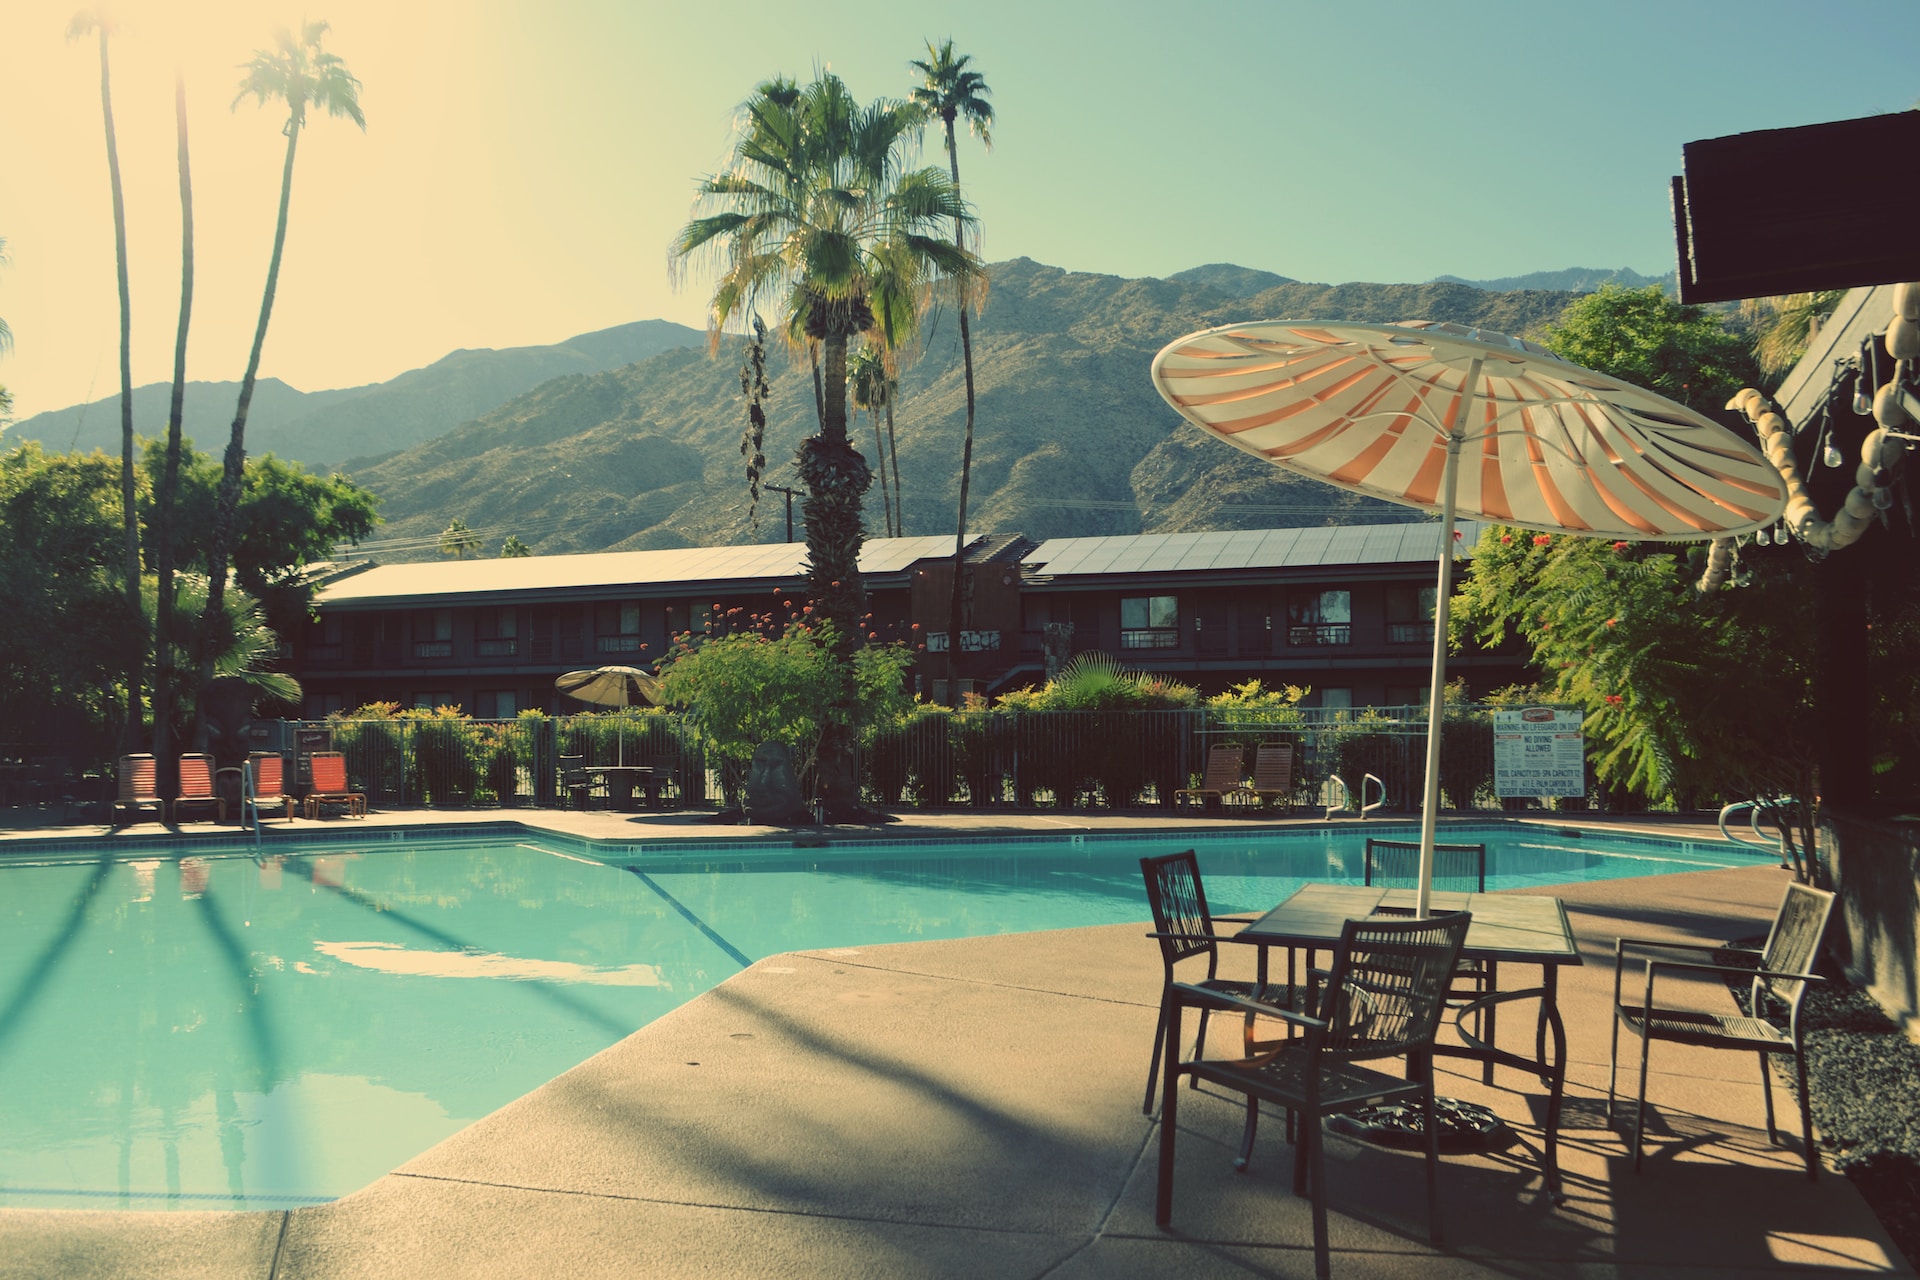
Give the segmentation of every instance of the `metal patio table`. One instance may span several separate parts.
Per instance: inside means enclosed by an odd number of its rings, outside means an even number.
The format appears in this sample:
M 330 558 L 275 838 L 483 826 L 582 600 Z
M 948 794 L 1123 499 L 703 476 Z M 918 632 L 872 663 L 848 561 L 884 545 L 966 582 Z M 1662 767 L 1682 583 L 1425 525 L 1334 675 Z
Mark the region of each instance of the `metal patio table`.
M 1495 991 L 1460 1007 L 1455 1018 L 1460 1044 L 1436 1043 L 1433 1053 L 1512 1067 L 1535 1075 L 1549 1088 L 1542 1162 L 1546 1188 L 1556 1204 L 1564 1200 L 1557 1160 L 1557 1134 L 1564 1095 L 1566 1047 L 1564 1027 L 1557 1006 L 1557 977 L 1560 966 L 1583 964 L 1563 903 L 1557 897 L 1435 891 L 1430 898 L 1433 914 L 1469 910 L 1473 917 L 1462 954 L 1466 958 L 1512 965 L 1541 966 L 1541 985 L 1517 990 Z M 1311 987 L 1313 951 L 1336 947 L 1346 921 L 1377 914 L 1412 916 L 1417 894 L 1411 889 L 1317 883 L 1305 886 L 1230 939 L 1258 947 L 1258 982 L 1267 984 L 1269 954 L 1273 947 L 1289 948 L 1288 985 L 1293 987 L 1293 950 L 1306 949 Z M 1537 998 L 1540 1002 L 1532 1058 L 1496 1047 L 1464 1029 L 1466 1019 L 1502 1003 Z

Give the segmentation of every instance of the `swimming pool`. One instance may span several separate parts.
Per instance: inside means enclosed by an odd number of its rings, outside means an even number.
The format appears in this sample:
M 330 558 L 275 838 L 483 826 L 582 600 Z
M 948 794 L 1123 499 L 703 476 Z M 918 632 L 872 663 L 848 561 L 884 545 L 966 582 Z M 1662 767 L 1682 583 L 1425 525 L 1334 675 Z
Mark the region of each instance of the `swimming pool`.
M 457 841 L 390 831 L 352 842 L 269 843 L 257 859 L 242 845 L 91 850 L 0 857 L 0 1206 L 269 1209 L 321 1202 L 348 1193 L 765 956 L 785 951 L 1119 923 L 1146 917 L 1138 858 L 1195 846 L 1215 911 L 1265 909 L 1309 879 L 1359 879 L 1362 835 L 1413 838 L 1412 828 L 1380 825 L 1194 835 L 1018 837 L 932 843 L 847 842 L 817 849 L 756 842 L 607 845 L 523 832 Z M 1752 864 L 1757 855 L 1720 842 L 1679 842 L 1494 823 L 1448 829 L 1445 838 L 1488 841 L 1490 889 Z

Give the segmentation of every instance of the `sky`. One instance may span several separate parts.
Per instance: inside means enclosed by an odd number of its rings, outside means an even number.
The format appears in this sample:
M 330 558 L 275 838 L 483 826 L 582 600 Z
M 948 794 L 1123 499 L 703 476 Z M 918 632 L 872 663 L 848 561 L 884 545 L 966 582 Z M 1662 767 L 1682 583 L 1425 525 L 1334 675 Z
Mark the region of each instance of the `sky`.
M 270 250 L 284 148 L 284 112 L 233 101 L 243 63 L 283 22 L 330 21 L 328 45 L 362 81 L 366 128 L 317 117 L 301 135 L 284 263 L 261 372 L 306 391 L 380 381 L 458 349 L 536 344 L 648 317 L 704 325 L 708 279 L 669 280 L 666 246 L 691 212 L 695 180 L 724 166 L 738 105 L 762 78 L 832 69 L 860 99 L 906 95 L 927 39 L 953 38 L 993 88 L 993 149 L 963 139 L 960 172 L 992 262 L 1022 256 L 1071 270 L 1154 277 L 1221 260 L 1317 282 L 1488 278 L 1576 266 L 1667 272 L 1674 262 L 1668 186 L 1689 140 L 1908 109 L 1920 99 L 1920 6 L 1909 0 L 1675 0 L 1592 3 L 1195 3 L 1075 0 L 697 5 L 637 0 L 309 0 L 120 0 L 112 88 L 127 205 L 136 385 L 170 378 L 179 301 L 180 223 L 173 106 L 175 68 L 187 82 L 196 228 L 196 281 L 188 376 L 236 380 L 245 368 Z M 0 305 L 15 342 L 0 371 L 20 418 L 117 390 L 118 311 L 96 43 L 64 39 L 75 3 L 8 0 L 0 9 Z

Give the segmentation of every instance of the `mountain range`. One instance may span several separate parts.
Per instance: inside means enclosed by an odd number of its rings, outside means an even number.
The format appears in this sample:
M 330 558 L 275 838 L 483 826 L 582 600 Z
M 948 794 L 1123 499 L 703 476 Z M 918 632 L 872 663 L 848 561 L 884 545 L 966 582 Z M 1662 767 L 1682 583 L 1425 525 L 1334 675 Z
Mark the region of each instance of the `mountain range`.
M 491 410 L 515 395 L 565 374 L 597 372 L 625 365 L 669 349 L 703 344 L 704 332 L 662 320 L 647 320 L 580 335 L 557 344 L 492 350 L 456 350 L 437 361 L 384 382 L 343 389 L 302 392 L 275 378 L 258 379 L 249 411 L 247 442 L 250 453 L 272 453 L 324 470 L 349 458 L 416 445 Z M 54 451 L 101 449 L 116 456 L 122 448 L 118 394 L 97 401 L 27 417 L 6 430 L 7 441 L 33 440 Z M 228 439 L 239 383 L 189 381 L 183 403 L 183 432 L 205 451 L 219 454 Z M 135 429 L 142 436 L 164 436 L 170 402 L 170 383 L 153 383 L 134 389 Z
M 549 346 L 459 352 L 380 384 L 305 394 L 274 379 L 259 383 L 249 421 L 248 449 L 346 473 L 379 496 L 385 523 L 363 552 L 387 562 L 436 558 L 438 533 L 457 517 L 480 534 L 489 555 L 511 534 L 542 554 L 768 541 L 785 538 L 785 496 L 769 491 L 751 511 L 742 457 L 741 340 L 731 337 L 709 358 L 701 331 L 653 319 L 586 334 Z M 1197 329 L 1249 319 L 1450 320 L 1519 335 L 1537 328 L 1578 296 L 1571 289 L 1496 289 L 1497 281 L 1319 285 L 1230 264 L 1208 264 L 1162 279 L 1070 272 L 1022 258 L 990 265 L 986 303 L 973 322 L 977 415 L 969 526 L 1041 537 L 1286 526 L 1421 518 L 1415 513 L 1286 473 L 1184 427 L 1151 386 L 1146 369 L 1161 346 Z M 955 526 L 965 395 L 957 328 L 950 314 L 935 313 L 902 376 L 894 410 L 906 534 L 943 534 Z M 800 441 L 816 429 L 812 376 L 804 357 L 776 351 L 770 361 L 766 483 L 796 487 L 790 465 Z M 9 434 L 57 448 L 119 448 L 116 397 L 24 419 Z M 203 450 L 218 453 L 227 435 L 235 384 L 190 384 L 185 428 Z M 163 432 L 168 388 L 157 384 L 136 390 L 136 422 L 144 435 Z M 1586 284 L 1595 276 L 1642 281 L 1635 274 L 1574 271 L 1515 278 Z M 870 532 L 882 533 L 888 502 L 877 482 L 866 498 Z M 875 422 L 861 413 L 851 425 L 856 446 L 876 457 Z
M 1255 317 L 1372 320 L 1442 318 L 1518 334 L 1556 316 L 1575 295 L 1548 291 L 1487 291 L 1460 283 L 1312 285 L 1222 264 L 1159 280 L 1076 273 L 1018 258 L 990 266 L 987 302 L 973 326 L 978 414 L 969 526 L 1042 537 L 1320 524 L 1332 519 L 1407 520 L 1416 514 L 1292 476 L 1185 428 L 1150 385 L 1147 368 L 1161 346 L 1193 330 Z M 456 517 L 480 531 L 490 551 L 511 533 L 541 553 L 769 541 L 785 537 L 784 499 L 768 493 L 752 520 L 740 452 L 745 413 L 739 390 L 740 343 L 729 339 L 714 359 L 695 347 L 671 350 L 621 368 L 555 378 L 413 449 L 345 464 L 352 477 L 381 496 L 386 524 L 371 552 L 382 560 L 433 557 L 437 533 Z M 937 534 L 955 527 L 964 390 L 957 330 L 950 316 L 935 315 L 916 359 L 903 373 L 895 411 L 906 534 Z M 771 483 L 794 486 L 789 465 L 802 438 L 816 429 L 811 375 L 804 359 L 773 358 L 766 444 Z M 851 426 L 857 447 L 875 456 L 874 424 L 863 414 Z M 883 530 L 886 499 L 876 484 L 867 497 L 870 530 Z

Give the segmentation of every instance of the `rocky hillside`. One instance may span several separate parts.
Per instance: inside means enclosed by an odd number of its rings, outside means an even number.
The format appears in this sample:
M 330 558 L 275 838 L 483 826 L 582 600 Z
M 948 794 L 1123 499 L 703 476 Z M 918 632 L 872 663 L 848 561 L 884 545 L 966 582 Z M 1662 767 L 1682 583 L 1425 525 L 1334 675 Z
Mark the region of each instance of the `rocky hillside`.
M 494 409 L 511 397 L 562 375 L 608 370 L 670 350 L 704 343 L 702 332 L 663 320 L 648 320 L 577 336 L 559 344 L 492 350 L 460 350 L 380 384 L 304 393 L 275 378 L 260 379 L 250 408 L 247 441 L 251 454 L 272 452 L 322 470 L 349 458 L 413 446 Z M 35 415 L 7 429 L 8 444 L 34 439 L 53 451 L 101 449 L 117 457 L 121 447 L 118 394 L 91 403 Z M 204 451 L 217 455 L 224 449 L 237 400 L 238 382 L 189 382 L 184 405 L 183 430 Z M 171 385 L 157 382 L 135 389 L 135 429 L 145 437 L 165 434 Z
M 1164 280 L 1072 273 L 1020 258 L 992 266 L 989 297 L 973 326 L 978 406 L 970 525 L 1047 536 L 1315 524 L 1344 515 L 1410 519 L 1413 514 L 1280 472 L 1181 425 L 1146 376 L 1151 357 L 1165 344 L 1195 329 L 1249 319 L 1451 320 L 1519 334 L 1556 315 L 1574 295 L 1549 291 L 1489 291 L 1458 283 L 1320 285 L 1216 263 Z M 784 536 L 782 497 L 763 497 L 758 530 L 750 522 L 739 444 L 745 416 L 738 384 L 740 343 L 730 339 L 714 359 L 695 347 L 669 350 L 629 365 L 550 380 L 435 438 L 393 455 L 350 462 L 345 469 L 383 498 L 380 559 L 431 558 L 433 536 L 456 516 L 481 532 L 491 552 L 510 533 L 544 553 L 774 540 Z M 953 529 L 965 404 L 957 330 L 949 315 L 934 318 L 924 350 L 904 376 L 896 414 L 906 531 L 916 536 Z M 811 379 L 804 361 L 774 361 L 766 450 L 773 484 L 789 483 L 794 450 L 815 427 Z M 863 414 L 854 425 L 856 443 L 872 458 L 873 426 Z M 882 529 L 878 485 L 869 493 L 870 529 Z

